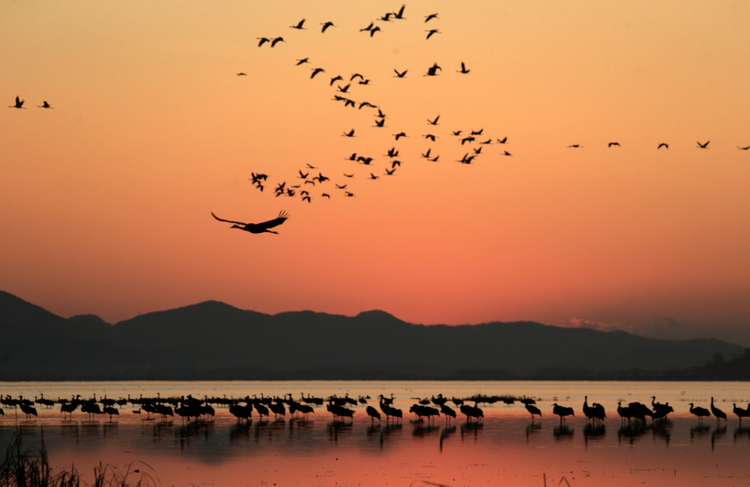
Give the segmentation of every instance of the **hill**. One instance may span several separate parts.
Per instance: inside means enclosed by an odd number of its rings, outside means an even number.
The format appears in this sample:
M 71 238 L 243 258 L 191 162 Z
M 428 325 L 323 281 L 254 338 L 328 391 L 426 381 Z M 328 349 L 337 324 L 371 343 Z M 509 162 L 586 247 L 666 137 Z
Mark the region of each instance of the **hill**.
M 382 311 L 368 311 L 352 317 L 307 311 L 282 313 L 271 315 L 238 309 L 220 302 L 210 301 L 176 309 L 146 314 L 111 325 L 91 314 L 64 319 L 8 293 L 0 292 L 0 380 L 156 380 L 411 379 L 565 379 L 659 378 L 667 374 L 675 381 L 683 371 L 694 370 L 722 356 L 730 360 L 744 355 L 743 347 L 714 339 L 662 340 L 641 337 L 622 332 L 603 332 L 587 329 L 567 329 L 530 322 L 494 323 L 455 326 L 410 324 Z

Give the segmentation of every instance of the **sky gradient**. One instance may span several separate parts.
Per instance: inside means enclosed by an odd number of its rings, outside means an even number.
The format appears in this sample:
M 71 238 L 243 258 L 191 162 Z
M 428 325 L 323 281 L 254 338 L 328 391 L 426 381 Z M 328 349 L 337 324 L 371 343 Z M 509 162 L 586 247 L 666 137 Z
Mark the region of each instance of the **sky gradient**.
M 143 313 L 214 299 L 242 308 L 271 313 L 304 309 L 349 315 L 380 308 L 408 322 L 453 324 L 524 320 L 567 326 L 619 327 L 643 333 L 717 336 L 750 346 L 750 190 L 750 151 L 737 150 L 750 144 L 750 32 L 747 28 L 750 1 L 729 1 L 714 5 L 696 1 L 566 2 L 522 1 L 407 2 L 403 21 L 374 21 L 401 3 L 327 1 L 241 2 L 5 2 L 0 9 L 2 96 L 9 106 L 20 95 L 27 110 L 0 109 L 0 288 L 63 316 L 92 312 L 112 323 Z M 375 109 L 343 107 L 329 78 L 359 72 L 371 81 L 368 85 L 351 84 L 350 99 L 377 104 L 386 114 L 385 128 L 375 128 Z M 277 183 L 298 184 L 297 173 L 309 163 L 332 180 L 309 188 L 312 201 L 273 195 Z M 274 218 L 283 209 L 292 214 L 275 235 L 251 235 L 214 220 L 211 215 L 254 223 Z M 402 164 L 392 176 L 384 176 L 390 147 L 396 147 Z M 481 130 L 484 136 L 464 147 L 451 131 Z M 469 166 L 456 162 L 487 138 L 493 140 Z M 251 186 L 251 172 L 269 174 L 265 192 Z M 346 160 L 354 152 L 374 158 L 371 168 Z M 256 45 L 263 36 L 286 39 L 273 48 Z M 372 36 L 359 31 L 373 21 L 383 29 Z M 436 61 L 443 69 L 438 77 L 423 76 Z M 345 184 L 356 196 L 348 199 L 333 184 Z M 430 148 L 440 160 L 432 163 L 419 155 Z M 336 25 L 321 34 L 319 24 L 331 20 Z M 394 69 L 409 71 L 404 79 L 394 78 Z M 289 29 L 304 17 L 306 30 Z M 440 17 L 424 24 L 424 16 L 437 12 Z M 427 41 L 425 28 L 441 30 Z M 458 74 L 462 60 L 472 72 Z M 395 142 L 393 134 L 403 131 L 409 135 Z M 55 110 L 37 108 L 46 99 Z M 434 143 L 421 136 L 430 133 L 439 136 Z M 326 70 L 310 80 L 315 66 Z M 341 137 L 354 127 L 356 138 Z M 438 126 L 426 123 L 440 114 Z

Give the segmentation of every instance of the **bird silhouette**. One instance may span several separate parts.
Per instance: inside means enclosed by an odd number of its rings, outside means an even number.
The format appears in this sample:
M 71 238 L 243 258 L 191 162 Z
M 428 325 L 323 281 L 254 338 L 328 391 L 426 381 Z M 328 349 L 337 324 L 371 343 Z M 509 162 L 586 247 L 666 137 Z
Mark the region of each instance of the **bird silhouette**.
M 300 170 L 299 169 L 299 174 L 298 178 L 302 179 L 306 179 L 308 177 L 309 173 L 304 173 Z
M 430 119 L 427 120 L 430 125 L 438 125 L 438 121 L 440 117 L 440 115 L 438 115 L 434 120 L 430 120 Z
M 348 178 L 353 178 L 354 176 L 354 174 L 351 174 L 343 173 L 344 176 Z
M 370 31 L 370 37 L 373 37 L 376 32 L 381 31 L 380 27 L 378 26 L 371 28 Z
M 578 148 L 582 147 L 578 144 L 571 144 L 573 145 L 569 145 L 568 148 Z
M 396 76 L 394 77 L 400 78 L 404 78 L 408 71 L 409 70 L 405 70 L 402 72 L 397 71 L 399 70 L 394 69 L 394 71 L 396 74 Z
M 275 227 L 284 223 L 289 216 L 289 214 L 282 210 L 279 214 L 277 218 L 267 221 L 259 223 L 248 223 L 236 221 L 232 221 L 219 218 L 212 211 L 211 213 L 214 218 L 220 221 L 234 224 L 229 228 L 237 228 L 254 234 L 267 233 L 272 233 L 277 234 L 279 233 L 268 229 Z
M 699 148 L 705 149 L 706 148 L 710 142 L 710 140 L 703 144 L 702 144 L 698 141 L 697 143 Z
M 535 406 L 530 404 L 525 404 L 525 407 L 527 411 L 531 414 L 532 421 L 532 423 L 534 419 L 534 415 L 538 415 L 541 419 L 542 412 Z
M 663 147 L 667 149 L 669 148 L 669 145 L 666 143 L 660 143 L 657 148 L 657 149 L 661 149 Z
M 16 96 L 14 105 L 8 106 L 11 108 L 23 109 L 24 100 L 20 100 L 19 96 Z
M 238 76 L 247 76 L 247 74 L 243 72 L 239 72 L 235 74 Z
M 505 144 L 507 141 L 507 136 L 502 139 L 496 139 L 498 143 L 503 144 Z
M 341 80 L 343 80 L 342 76 L 338 75 L 336 76 L 331 78 L 329 86 L 332 86 L 334 82 Z
M 367 106 L 373 108 L 377 108 L 377 106 L 369 102 L 365 101 L 364 101 L 360 103 L 359 108 L 360 109 L 361 109 L 365 106 Z
M 327 22 L 319 24 L 323 26 L 321 32 L 323 33 L 330 27 L 335 27 L 335 25 L 330 21 Z
M 471 135 L 479 136 L 482 135 L 483 131 L 483 128 L 476 131 L 471 131 Z
M 373 407 L 371 406 L 367 406 L 366 411 L 366 412 L 371 418 L 371 422 L 374 422 L 374 419 L 378 419 L 380 421 L 381 417 L 379 412 Z
M 431 159 L 427 159 L 432 162 L 437 162 L 440 156 L 438 155 Z
M 354 137 L 355 129 L 353 128 L 348 132 L 344 132 L 342 135 L 342 136 L 349 137 Z
M 326 71 L 322 68 L 314 68 L 313 72 L 310 77 L 310 79 L 312 79 L 318 74 Z
M 397 19 L 405 19 L 403 16 L 404 8 L 405 10 L 405 5 L 402 5 L 398 12 L 393 13 L 394 18 Z
M 556 402 L 553 405 L 553 414 L 559 415 L 561 425 L 564 421 L 565 417 L 570 415 L 574 416 L 574 410 L 569 407 L 559 406 Z
M 717 418 L 717 422 L 722 419 L 726 421 L 727 417 L 725 413 L 721 410 L 714 406 L 714 399 L 715 398 L 711 397 L 710 409 L 712 414 Z
M 401 133 L 393 134 L 397 142 L 401 137 L 407 137 L 407 135 L 403 132 L 399 132 Z
M 45 101 L 44 100 L 43 105 L 37 107 L 41 108 L 44 108 L 53 109 L 53 107 L 51 107 L 47 101 Z
M 429 39 L 432 35 L 436 34 L 440 34 L 440 31 L 437 29 L 431 29 L 425 31 L 428 32 L 426 39 Z
M 298 59 L 296 65 L 298 66 L 302 64 L 307 63 L 309 62 L 309 58 L 301 58 L 303 59 Z
M 437 74 L 437 70 L 443 71 L 442 70 L 442 68 L 436 63 L 434 63 L 432 67 L 428 68 L 428 70 L 425 76 L 436 76 Z
M 421 156 L 427 159 L 429 159 L 430 158 L 431 148 L 429 148 L 426 153 L 421 154 Z
M 690 410 L 689 408 L 690 413 L 696 415 L 699 419 L 699 424 L 702 424 L 703 417 L 707 417 L 710 416 L 710 412 L 706 409 L 702 407 L 694 407 L 694 403 L 690 403 Z
M 608 145 L 608 147 L 612 147 L 615 146 L 620 147 L 620 144 L 617 142 L 610 142 Z
M 348 84 L 342 88 L 341 86 L 337 86 L 337 92 L 346 93 L 347 93 L 348 90 L 351 84 Z
M 746 151 L 750 149 L 750 144 L 749 146 L 743 147 L 738 146 L 738 149 L 741 150 Z
M 370 173 L 370 178 L 368 179 L 375 180 L 379 179 L 379 176 L 376 176 L 372 173 Z
M 434 14 L 427 15 L 424 22 L 426 23 L 433 19 L 437 19 L 438 17 L 438 13 L 434 13 Z
M 284 37 L 276 37 L 271 41 L 271 45 L 272 49 L 276 44 L 280 42 L 285 42 L 283 38 Z
M 426 134 L 422 136 L 434 142 L 436 141 L 436 136 L 432 134 Z
M 386 174 L 387 175 L 393 175 L 396 169 L 394 168 L 393 168 L 390 170 L 386 168 L 385 170 Z
M 303 18 L 303 19 L 296 24 L 289 27 L 300 30 L 304 30 L 304 29 L 303 25 L 306 19 Z
M 270 44 L 271 40 L 269 38 L 263 37 L 258 37 L 260 38 L 256 38 L 259 40 L 258 47 L 261 47 L 264 43 L 269 42 Z
M 360 29 L 360 32 L 369 31 L 371 31 L 374 26 L 374 24 L 372 21 L 367 27 Z
M 392 14 L 393 13 L 389 12 L 387 13 L 386 13 L 377 20 L 379 20 L 387 22 L 391 22 L 390 17 Z
M 471 71 L 468 69 L 466 69 L 465 64 L 464 62 L 461 62 L 461 70 L 457 71 L 458 72 L 463 74 L 467 74 Z

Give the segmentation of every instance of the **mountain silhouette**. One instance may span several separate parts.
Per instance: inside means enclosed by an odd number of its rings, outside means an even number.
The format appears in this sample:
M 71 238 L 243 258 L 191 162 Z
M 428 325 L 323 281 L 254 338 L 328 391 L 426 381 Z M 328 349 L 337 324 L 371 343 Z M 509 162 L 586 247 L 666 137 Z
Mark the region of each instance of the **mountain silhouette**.
M 242 310 L 214 300 L 179 308 L 146 314 L 111 325 L 93 315 L 81 315 L 66 319 L 0 290 L 0 380 L 270 380 L 293 379 L 308 380 L 373 379 L 388 380 L 411 379 L 567 379 L 658 378 L 660 374 L 671 373 L 701 366 L 719 356 L 730 358 L 742 356 L 745 348 L 715 339 L 667 340 L 644 338 L 620 331 L 604 332 L 584 328 L 568 329 L 530 322 L 494 323 L 455 326 L 410 324 L 380 310 L 367 311 L 352 317 L 307 311 L 287 312 L 272 315 Z

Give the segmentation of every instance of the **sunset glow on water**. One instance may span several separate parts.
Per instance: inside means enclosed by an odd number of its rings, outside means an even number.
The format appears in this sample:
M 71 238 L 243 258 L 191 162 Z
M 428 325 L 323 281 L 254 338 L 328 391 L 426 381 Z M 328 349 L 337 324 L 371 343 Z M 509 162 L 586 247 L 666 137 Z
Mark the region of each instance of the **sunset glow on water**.
M 103 415 L 91 420 L 78 410 L 71 420 L 62 420 L 58 409 L 37 408 L 39 416 L 28 421 L 8 409 L 0 420 L 0 433 L 4 444 L 19 430 L 25 448 L 39 447 L 42 435 L 54 468 L 65 468 L 73 464 L 86 475 L 101 461 L 123 470 L 133 461 L 132 467 L 159 477 L 162 485 L 217 485 L 414 486 L 432 483 L 454 486 L 496 485 L 500 482 L 521 486 L 557 485 L 564 476 L 571 486 L 622 485 L 748 485 L 750 474 L 746 460 L 750 450 L 750 428 L 741 427 L 732 412 L 732 401 L 747 405 L 750 389 L 739 383 L 489 382 L 442 383 L 438 382 L 280 382 L 140 383 L 2 383 L 2 390 L 43 391 L 47 398 L 58 392 L 90 389 L 103 396 L 104 391 L 142 391 L 144 397 L 178 395 L 205 390 L 240 398 L 248 394 L 276 395 L 292 389 L 315 396 L 393 393 L 405 414 L 400 422 L 371 421 L 360 404 L 351 422 L 334 422 L 324 408 L 319 408 L 306 420 L 292 417 L 258 419 L 256 413 L 248 423 L 238 423 L 225 408 L 217 408 L 216 418 L 190 422 L 131 413 L 136 407 L 127 404 L 111 422 Z M 483 405 L 484 421 L 470 423 L 461 415 L 448 423 L 442 415 L 429 424 L 406 412 L 416 397 L 464 395 L 465 392 L 536 397 L 543 417 L 532 422 L 520 403 Z M 643 427 L 622 423 L 615 410 L 617 400 L 650 402 L 649 390 L 675 407 L 669 421 Z M 703 427 L 688 411 L 687 400 L 706 407 L 711 394 L 730 418 L 725 422 L 706 417 Z M 588 426 L 581 412 L 583 395 L 606 406 L 607 418 L 601 427 Z M 564 428 L 552 411 L 552 401 L 575 408 L 575 417 L 567 418 Z

